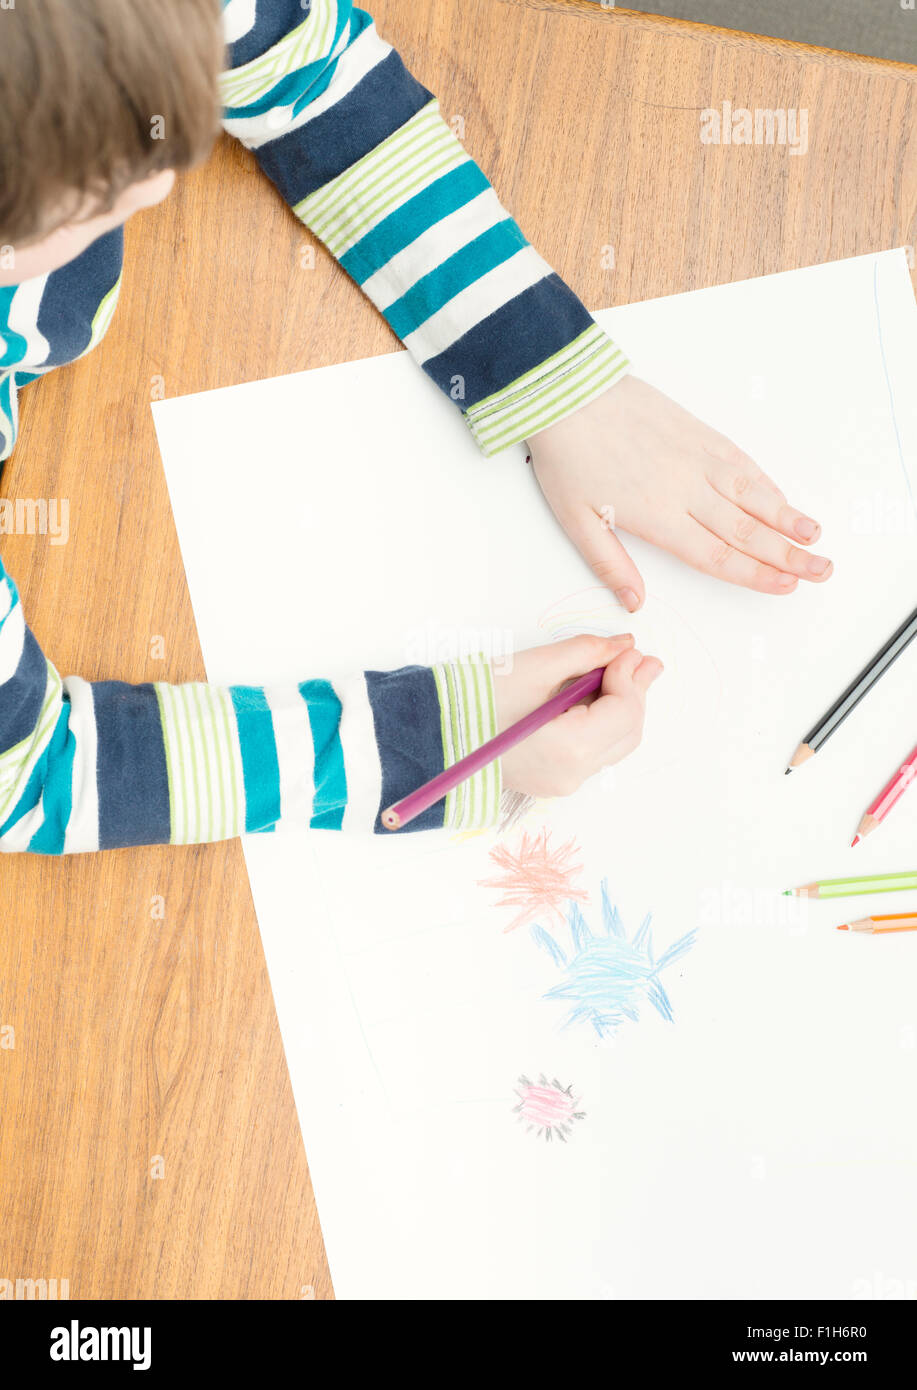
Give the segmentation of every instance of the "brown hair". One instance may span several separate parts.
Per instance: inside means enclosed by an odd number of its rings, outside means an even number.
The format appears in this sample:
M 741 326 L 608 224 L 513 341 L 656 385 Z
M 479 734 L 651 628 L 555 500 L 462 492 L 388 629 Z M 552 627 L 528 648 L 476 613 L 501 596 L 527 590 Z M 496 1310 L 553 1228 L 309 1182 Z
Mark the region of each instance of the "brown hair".
M 168 168 L 184 169 L 206 158 L 219 129 L 218 77 L 224 62 L 219 0 L 16 0 L 13 9 L 0 9 L 0 242 L 23 245 L 40 238 L 76 217 L 108 212 L 127 186 Z

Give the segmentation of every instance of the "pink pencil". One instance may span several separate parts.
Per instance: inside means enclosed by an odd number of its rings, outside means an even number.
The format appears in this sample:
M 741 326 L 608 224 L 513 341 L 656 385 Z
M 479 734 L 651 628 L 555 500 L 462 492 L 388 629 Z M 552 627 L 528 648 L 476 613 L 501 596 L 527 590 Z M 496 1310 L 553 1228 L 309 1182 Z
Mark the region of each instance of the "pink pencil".
M 902 795 L 917 774 L 917 747 L 915 747 L 906 760 L 878 795 L 862 817 L 855 836 L 851 844 L 855 845 L 873 831 L 884 819 Z
M 384 811 L 381 816 L 382 823 L 388 830 L 398 830 L 447 794 L 450 790 L 587 696 L 599 690 L 605 673 L 605 667 L 599 667 L 582 676 L 552 697 L 541 706 L 519 720 L 507 729 Z

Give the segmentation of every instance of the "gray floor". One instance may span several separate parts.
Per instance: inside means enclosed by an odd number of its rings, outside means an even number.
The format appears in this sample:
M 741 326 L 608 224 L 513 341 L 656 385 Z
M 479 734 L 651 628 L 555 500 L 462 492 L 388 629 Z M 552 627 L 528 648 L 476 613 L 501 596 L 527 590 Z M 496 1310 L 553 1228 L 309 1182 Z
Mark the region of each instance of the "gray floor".
M 894 60 L 917 64 L 917 6 L 907 9 L 915 0 L 621 0 L 621 7 L 703 23 Z

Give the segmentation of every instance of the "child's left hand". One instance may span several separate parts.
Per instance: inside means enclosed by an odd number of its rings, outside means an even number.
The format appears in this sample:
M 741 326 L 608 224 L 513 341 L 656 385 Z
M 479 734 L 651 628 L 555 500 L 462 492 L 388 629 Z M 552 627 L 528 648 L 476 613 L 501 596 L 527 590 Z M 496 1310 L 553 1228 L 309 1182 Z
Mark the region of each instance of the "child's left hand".
M 557 518 L 595 573 L 617 596 L 627 611 L 636 611 L 646 594 L 638 570 L 611 528 L 618 526 L 667 550 L 694 567 L 729 582 L 772 594 L 792 593 L 800 577 L 817 583 L 830 577 L 831 561 L 805 552 L 784 536 L 808 545 L 820 536 L 821 526 L 792 507 L 773 481 L 739 448 L 644 381 L 628 375 L 583 408 L 528 438 L 535 475 Z

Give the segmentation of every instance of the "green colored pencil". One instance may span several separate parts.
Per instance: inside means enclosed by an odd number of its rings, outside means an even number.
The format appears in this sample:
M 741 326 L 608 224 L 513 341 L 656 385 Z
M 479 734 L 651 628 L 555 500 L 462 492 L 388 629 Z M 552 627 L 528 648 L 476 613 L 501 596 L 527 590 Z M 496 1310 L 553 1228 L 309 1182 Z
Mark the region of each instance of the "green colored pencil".
M 824 899 L 861 894 L 917 889 L 917 871 L 904 871 L 900 872 L 824 880 L 806 884 L 796 888 L 784 890 L 784 895 L 792 895 L 810 898 Z

